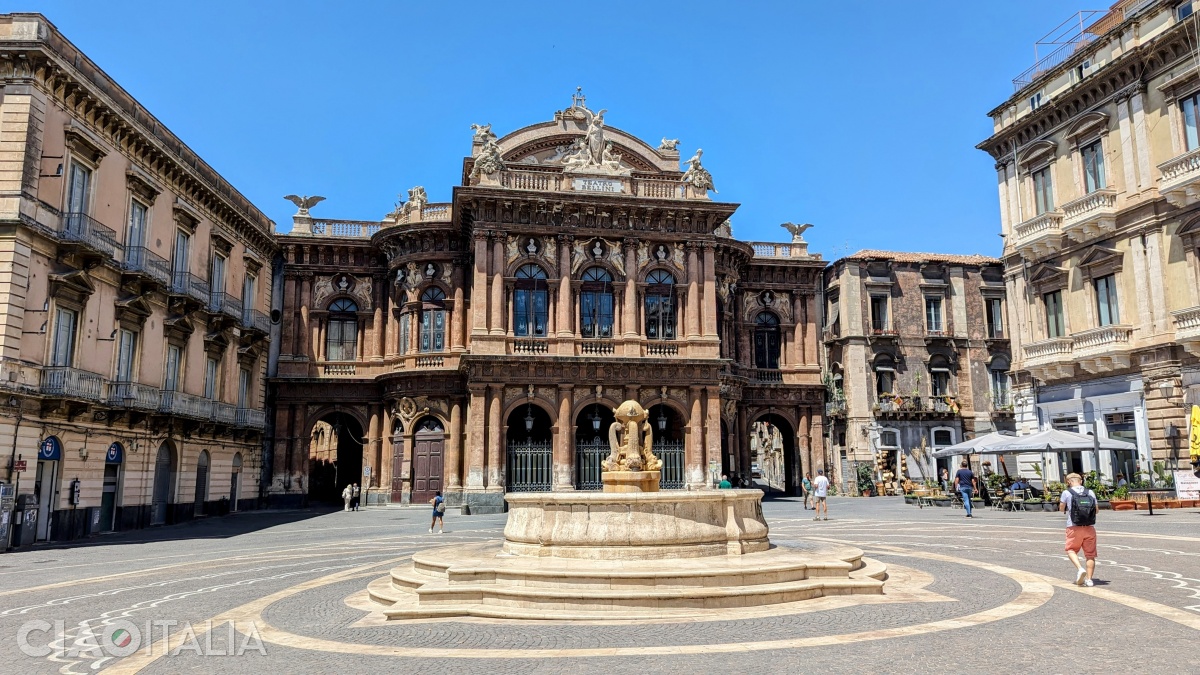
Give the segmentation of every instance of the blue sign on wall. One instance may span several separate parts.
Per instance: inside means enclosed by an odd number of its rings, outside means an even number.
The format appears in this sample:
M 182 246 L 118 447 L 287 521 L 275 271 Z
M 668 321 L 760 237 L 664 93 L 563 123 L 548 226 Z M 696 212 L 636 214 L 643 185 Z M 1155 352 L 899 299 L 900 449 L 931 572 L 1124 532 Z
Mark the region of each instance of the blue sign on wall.
M 118 442 L 113 442 L 109 447 L 106 453 L 105 462 L 111 464 L 121 464 L 123 461 L 123 457 L 124 453 L 122 445 Z
M 49 436 L 41 442 L 39 448 L 38 459 L 42 461 L 60 461 L 62 454 L 62 446 L 58 438 L 54 436 Z

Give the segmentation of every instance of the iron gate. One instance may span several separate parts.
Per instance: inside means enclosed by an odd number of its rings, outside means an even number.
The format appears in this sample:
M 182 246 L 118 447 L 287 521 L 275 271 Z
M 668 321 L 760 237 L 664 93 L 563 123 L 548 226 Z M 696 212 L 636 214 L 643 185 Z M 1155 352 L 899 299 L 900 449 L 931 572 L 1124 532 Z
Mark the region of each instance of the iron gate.
M 597 438 L 590 442 L 578 442 L 576 446 L 576 471 L 575 486 L 577 490 L 602 490 L 601 474 L 603 470 L 602 463 L 611 452 L 607 441 Z
M 611 452 L 608 442 L 603 440 L 596 440 L 589 442 L 577 442 L 576 447 L 576 472 L 575 487 L 579 490 L 602 490 L 601 475 L 603 471 L 602 464 Z M 679 441 L 660 441 L 654 445 L 654 452 L 663 463 L 660 480 L 660 490 L 683 490 L 686 483 L 684 445 Z
M 507 446 L 507 473 L 506 492 L 547 492 L 552 490 L 552 442 L 518 441 L 510 441 Z
M 684 489 L 686 482 L 684 443 L 680 441 L 660 441 L 654 445 L 654 451 L 663 464 L 660 480 L 660 490 L 680 490 Z

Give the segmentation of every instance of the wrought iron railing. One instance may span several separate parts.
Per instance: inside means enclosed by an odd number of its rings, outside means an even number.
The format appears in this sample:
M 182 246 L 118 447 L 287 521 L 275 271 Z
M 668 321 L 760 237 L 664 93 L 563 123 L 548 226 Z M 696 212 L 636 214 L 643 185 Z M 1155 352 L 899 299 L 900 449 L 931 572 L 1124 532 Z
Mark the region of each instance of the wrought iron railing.
M 237 427 L 256 429 L 261 429 L 265 428 L 265 411 L 248 408 L 237 408 L 235 423 Z
M 263 333 L 269 333 L 270 329 L 270 319 L 265 313 L 253 309 L 243 308 L 241 322 L 243 328 L 259 331 Z
M 195 275 L 183 270 L 174 270 L 171 276 L 170 292 L 174 295 L 181 296 L 187 296 L 201 303 L 209 304 L 211 293 L 208 282 Z
M 166 259 L 156 254 L 147 247 L 139 246 L 125 248 L 124 258 L 121 264 L 122 269 L 131 272 L 142 274 L 151 278 L 161 284 L 168 285 L 171 279 L 170 264 Z
M 661 471 L 660 484 L 660 490 L 681 490 L 686 486 L 686 461 L 683 441 L 677 441 L 659 440 L 654 443 L 653 451 L 663 463 Z
M 41 374 L 40 392 L 45 395 L 65 397 L 97 402 L 102 400 L 105 380 L 101 375 L 94 373 L 69 367 L 47 367 L 42 369 Z
M 603 469 L 602 464 L 611 452 L 610 447 L 607 441 L 597 436 L 589 441 L 577 441 L 576 445 L 575 478 L 575 486 L 577 490 L 601 490 L 603 486 L 601 480 Z
M 63 214 L 58 234 L 61 239 L 79 243 L 99 253 L 115 259 L 122 246 L 117 242 L 115 231 L 103 225 L 85 213 L 72 212 Z
M 552 488 L 553 475 L 552 466 L 552 444 L 548 441 L 509 441 L 507 448 L 507 473 L 506 492 L 549 492 Z
M 212 400 L 205 398 L 171 390 L 165 390 L 160 393 L 159 413 L 202 420 L 210 420 L 212 413 Z
M 234 425 L 236 418 L 236 407 L 232 404 L 217 402 L 213 402 L 210 420 L 216 423 L 230 425 Z
M 158 409 L 160 398 L 160 392 L 158 388 L 133 382 L 110 382 L 107 402 L 109 406 L 131 409 L 153 411 Z
M 233 318 L 240 320 L 242 316 L 242 303 L 240 299 L 232 295 L 221 292 L 210 292 L 208 303 L 208 309 L 210 313 L 217 313 L 224 314 Z

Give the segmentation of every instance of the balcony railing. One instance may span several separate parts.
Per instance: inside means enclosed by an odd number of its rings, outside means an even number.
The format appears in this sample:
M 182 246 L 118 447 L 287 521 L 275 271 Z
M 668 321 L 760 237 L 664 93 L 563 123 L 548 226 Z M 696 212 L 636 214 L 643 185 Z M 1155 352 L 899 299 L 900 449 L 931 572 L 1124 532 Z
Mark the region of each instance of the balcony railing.
M 236 411 L 235 425 L 242 428 L 257 429 L 261 430 L 265 428 L 265 411 L 261 410 L 246 408 L 237 408 Z
M 223 314 L 238 320 L 242 319 L 242 303 L 240 299 L 227 293 L 219 292 L 210 292 L 207 308 L 210 313 L 218 313 Z
M 501 172 L 501 184 L 504 188 L 536 191 L 558 191 L 560 186 L 561 174 L 555 173 L 509 170 Z
M 807 251 L 807 244 L 799 245 L 791 243 L 763 242 L 746 242 L 752 247 L 754 258 L 775 258 L 779 259 L 802 258 L 807 258 L 812 256 Z
M 115 231 L 103 225 L 86 214 L 73 212 L 63 214 L 58 235 L 61 240 L 76 242 L 98 253 L 114 259 L 118 257 L 121 246 L 117 241 Z
M 1198 306 L 1172 312 L 1176 327 L 1175 338 L 1183 347 L 1195 356 L 1200 356 L 1200 306 Z
M 678 356 L 680 349 L 680 344 L 677 342 L 671 342 L 653 341 L 646 344 L 646 352 L 648 356 L 658 357 L 671 356 Z
M 41 372 L 40 392 L 44 395 L 68 398 L 87 401 L 100 402 L 103 396 L 105 380 L 101 375 L 94 373 L 69 367 L 44 367 Z
M 323 366 L 323 374 L 326 376 L 354 376 L 356 373 L 356 364 L 352 363 L 328 363 Z
M 452 217 L 452 203 L 429 203 L 422 207 L 419 211 L 415 208 L 406 209 L 402 208 L 394 214 L 396 224 L 404 224 L 420 222 L 449 222 Z
M 827 401 L 825 407 L 827 416 L 838 416 L 845 415 L 846 411 L 846 400 L 836 400 L 834 401 Z
M 1010 390 L 1002 390 L 1000 391 L 993 391 L 990 396 L 990 402 L 989 406 L 992 413 L 1011 413 L 1014 409 L 1014 404 Z
M 161 394 L 158 409 L 160 413 L 199 420 L 209 420 L 212 415 L 212 408 L 213 400 L 176 391 L 164 390 Z
M 636 195 L 640 197 L 656 198 L 661 199 L 678 199 L 683 198 L 684 194 L 683 189 L 683 184 L 677 181 L 654 179 L 636 179 L 635 186 Z
M 610 355 L 614 353 L 614 346 L 612 342 L 607 340 L 588 340 L 580 343 L 580 353 L 584 355 Z
M 545 338 L 523 338 L 521 339 L 516 339 L 513 344 L 513 354 L 546 354 L 548 351 L 548 344 Z
M 107 402 L 110 406 L 129 409 L 153 411 L 158 409 L 160 401 L 160 392 L 158 388 L 131 382 L 110 382 Z
M 1157 166 L 1161 174 L 1159 192 L 1171 204 L 1178 207 L 1183 207 L 1200 201 L 1200 153 L 1200 149 L 1196 149 L 1174 158 Z
M 36 365 L 9 358 L 0 358 L 0 390 L 4 391 L 32 393 L 39 391 L 41 380 L 41 367 Z
M 322 219 L 324 220 L 314 220 L 312 224 L 312 234 L 317 235 L 351 238 L 369 238 L 379 231 L 381 226 L 380 222 L 368 221 L 336 220 Z
M 186 271 L 177 270 L 172 272 L 171 284 L 169 290 L 171 294 L 178 296 L 186 296 L 206 305 L 210 302 L 211 292 L 208 282 Z
M 148 248 L 141 246 L 127 247 L 121 265 L 122 269 L 126 271 L 144 275 L 165 286 L 169 284 L 171 279 L 170 263 L 164 258 L 156 254 Z
M 442 367 L 444 364 L 444 358 L 441 356 L 423 356 L 417 358 L 415 362 L 416 367 L 421 368 L 427 368 Z
M 1019 250 L 1022 256 L 1028 259 L 1037 259 L 1056 252 L 1061 246 L 1062 225 L 1064 216 L 1061 211 L 1049 211 L 1036 216 L 1017 225 L 1014 229 L 1014 237 L 1013 246 Z
M 1112 188 L 1105 188 L 1093 192 L 1062 206 L 1063 216 L 1062 232 L 1076 242 L 1082 242 L 1115 230 L 1116 221 L 1116 207 L 1117 197 L 1116 190 Z
M 232 404 L 217 402 L 213 402 L 212 406 L 210 419 L 215 423 L 229 425 L 234 425 L 236 418 L 236 407 Z
M 243 328 L 259 331 L 263 333 L 269 333 L 270 329 L 270 319 L 266 314 L 258 310 L 243 308 L 241 320 L 241 324 Z
M 1133 327 L 1126 325 L 1110 325 L 1084 331 L 1072 335 L 1073 345 L 1073 351 L 1075 358 L 1085 358 L 1096 355 L 1102 355 L 1117 349 L 1128 349 Z
M 928 398 L 927 409 L 932 412 L 939 413 L 957 414 L 959 410 L 955 397 L 946 395 L 938 395 Z
M 781 383 L 783 380 L 783 373 L 777 369 L 765 369 L 756 368 L 752 369 L 748 369 L 751 381 L 763 383 Z

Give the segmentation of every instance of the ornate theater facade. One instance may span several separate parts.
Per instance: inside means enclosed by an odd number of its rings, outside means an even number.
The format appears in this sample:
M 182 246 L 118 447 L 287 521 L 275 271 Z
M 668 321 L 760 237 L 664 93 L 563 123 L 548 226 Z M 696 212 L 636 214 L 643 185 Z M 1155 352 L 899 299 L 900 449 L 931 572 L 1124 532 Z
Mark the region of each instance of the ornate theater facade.
M 578 95 L 551 119 L 496 137 L 488 125 L 478 126 L 451 203 L 429 203 L 420 187 L 380 221 L 321 220 L 307 213 L 313 200 L 300 198 L 291 233 L 276 236 L 283 254 L 280 353 L 271 388 L 276 409 L 268 499 L 275 504 L 336 498 L 348 483 L 363 485 L 365 503 L 423 503 L 439 491 L 475 513 L 502 511 L 505 492 L 597 489 L 614 406 L 633 398 L 649 410 L 666 489 L 707 489 L 722 472 L 739 481 L 795 493 L 804 472 L 835 468 L 825 453 L 819 335 L 821 258 L 808 253 L 799 225 L 788 244 L 734 240 L 730 220 L 739 205 L 712 200 L 713 182 L 697 151 L 681 168 L 676 140 L 654 146 L 611 126 Z

